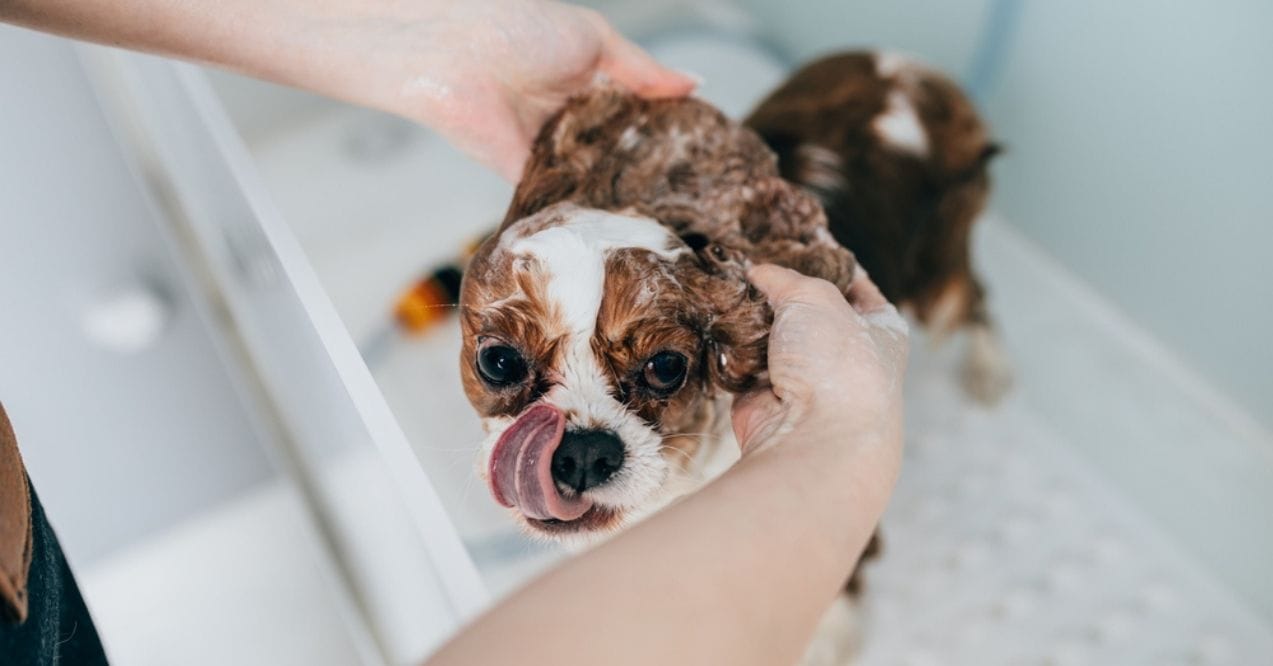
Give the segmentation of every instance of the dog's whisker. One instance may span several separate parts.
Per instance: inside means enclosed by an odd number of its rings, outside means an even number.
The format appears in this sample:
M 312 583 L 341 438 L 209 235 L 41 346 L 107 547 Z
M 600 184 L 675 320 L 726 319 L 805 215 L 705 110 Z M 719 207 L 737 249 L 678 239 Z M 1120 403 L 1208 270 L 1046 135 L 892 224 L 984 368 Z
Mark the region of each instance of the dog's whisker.
M 454 308 L 468 307 L 458 303 L 448 303 L 444 304 L 436 304 L 416 305 L 412 307 L 423 309 Z
M 701 433 L 676 433 L 661 436 L 661 440 L 665 442 L 671 439 L 674 439 L 680 437 L 704 439 L 716 437 L 719 434 L 710 432 L 705 432 Z
M 679 455 L 687 466 L 693 463 L 693 456 L 686 452 L 672 447 L 663 446 L 659 448 L 660 453 L 667 451 Z M 682 467 L 682 471 L 686 471 L 689 467 Z

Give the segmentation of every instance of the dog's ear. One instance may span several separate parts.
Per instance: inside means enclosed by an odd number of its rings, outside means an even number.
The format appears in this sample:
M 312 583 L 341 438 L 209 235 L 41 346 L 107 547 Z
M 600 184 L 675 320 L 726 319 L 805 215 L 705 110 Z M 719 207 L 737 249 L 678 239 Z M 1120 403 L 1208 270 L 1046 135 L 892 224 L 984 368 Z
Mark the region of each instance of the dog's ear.
M 677 279 L 686 292 L 693 320 L 703 339 L 703 364 L 707 381 L 713 386 L 732 393 L 742 392 L 767 381 L 767 354 L 768 334 L 772 321 L 772 313 L 764 296 L 746 280 L 747 258 L 741 250 L 710 240 L 702 234 L 690 233 L 681 238 L 694 253 L 679 260 Z
M 716 386 L 731 393 L 739 393 L 768 382 L 767 361 L 768 336 L 772 321 L 772 312 L 763 296 L 749 284 L 746 298 L 726 310 L 717 313 L 706 330 L 705 361 L 708 379 Z
M 854 255 L 833 238 L 828 228 L 825 212 L 817 199 L 807 192 L 776 176 L 756 180 L 739 213 L 740 236 L 747 241 L 746 252 L 752 264 L 771 263 L 792 269 L 805 275 L 822 278 L 837 286 L 843 294 L 847 292 L 857 264 Z
M 731 392 L 740 392 L 767 381 L 767 343 L 773 314 L 764 296 L 746 280 L 746 269 L 759 263 L 772 263 L 828 280 L 846 294 L 856 266 L 853 254 L 836 242 L 827 229 L 825 215 L 815 198 L 777 177 L 758 178 L 745 189 L 723 192 L 713 201 L 696 211 L 659 211 L 693 254 L 683 259 L 683 275 L 678 276 L 698 314 L 704 342 L 704 363 L 711 384 Z M 712 214 L 729 210 L 732 223 L 712 222 Z

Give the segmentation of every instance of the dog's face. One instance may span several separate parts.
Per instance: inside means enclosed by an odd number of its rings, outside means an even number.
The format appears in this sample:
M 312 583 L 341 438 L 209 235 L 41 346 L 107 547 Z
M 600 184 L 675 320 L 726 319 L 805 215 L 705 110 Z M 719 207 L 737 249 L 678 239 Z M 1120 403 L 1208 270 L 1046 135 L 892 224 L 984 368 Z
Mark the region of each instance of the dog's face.
M 463 338 L 461 368 L 466 394 L 482 418 L 487 435 L 478 465 L 498 503 L 514 509 L 532 531 L 559 538 L 586 538 L 616 528 L 666 502 L 668 482 L 696 455 L 710 416 L 713 390 L 742 391 L 763 372 L 765 337 L 771 315 L 760 296 L 746 282 L 742 255 L 698 237 L 679 238 L 657 220 L 560 203 L 510 224 L 484 244 L 467 268 L 461 299 Z

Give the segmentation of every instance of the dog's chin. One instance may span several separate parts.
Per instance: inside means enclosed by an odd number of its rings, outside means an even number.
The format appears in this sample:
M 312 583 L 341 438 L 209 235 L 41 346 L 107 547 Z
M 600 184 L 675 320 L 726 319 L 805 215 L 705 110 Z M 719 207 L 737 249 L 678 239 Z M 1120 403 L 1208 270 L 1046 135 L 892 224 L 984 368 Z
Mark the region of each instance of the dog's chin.
M 594 505 L 580 517 L 570 521 L 553 519 L 545 520 L 519 516 L 521 521 L 532 535 L 555 541 L 579 545 L 586 544 L 601 539 L 617 530 L 623 523 L 624 512 L 620 509 Z

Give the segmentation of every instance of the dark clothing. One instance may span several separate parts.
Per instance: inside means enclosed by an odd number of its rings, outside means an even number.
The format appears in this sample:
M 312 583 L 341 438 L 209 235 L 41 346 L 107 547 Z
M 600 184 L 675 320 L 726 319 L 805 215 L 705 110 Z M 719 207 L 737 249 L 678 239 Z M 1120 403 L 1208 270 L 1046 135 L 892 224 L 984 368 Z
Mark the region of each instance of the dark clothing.
M 27 585 L 28 613 L 25 621 L 19 624 L 6 620 L 0 620 L 0 664 L 11 666 L 62 664 L 70 666 L 107 664 L 107 660 L 94 625 L 52 529 L 46 519 L 35 492 L 31 489 L 32 556 Z
M 0 666 L 40 666 L 58 664 L 69 666 L 94 666 L 107 663 L 97 632 L 40 502 L 25 473 L 13 433 L 2 406 L 0 406 Z

